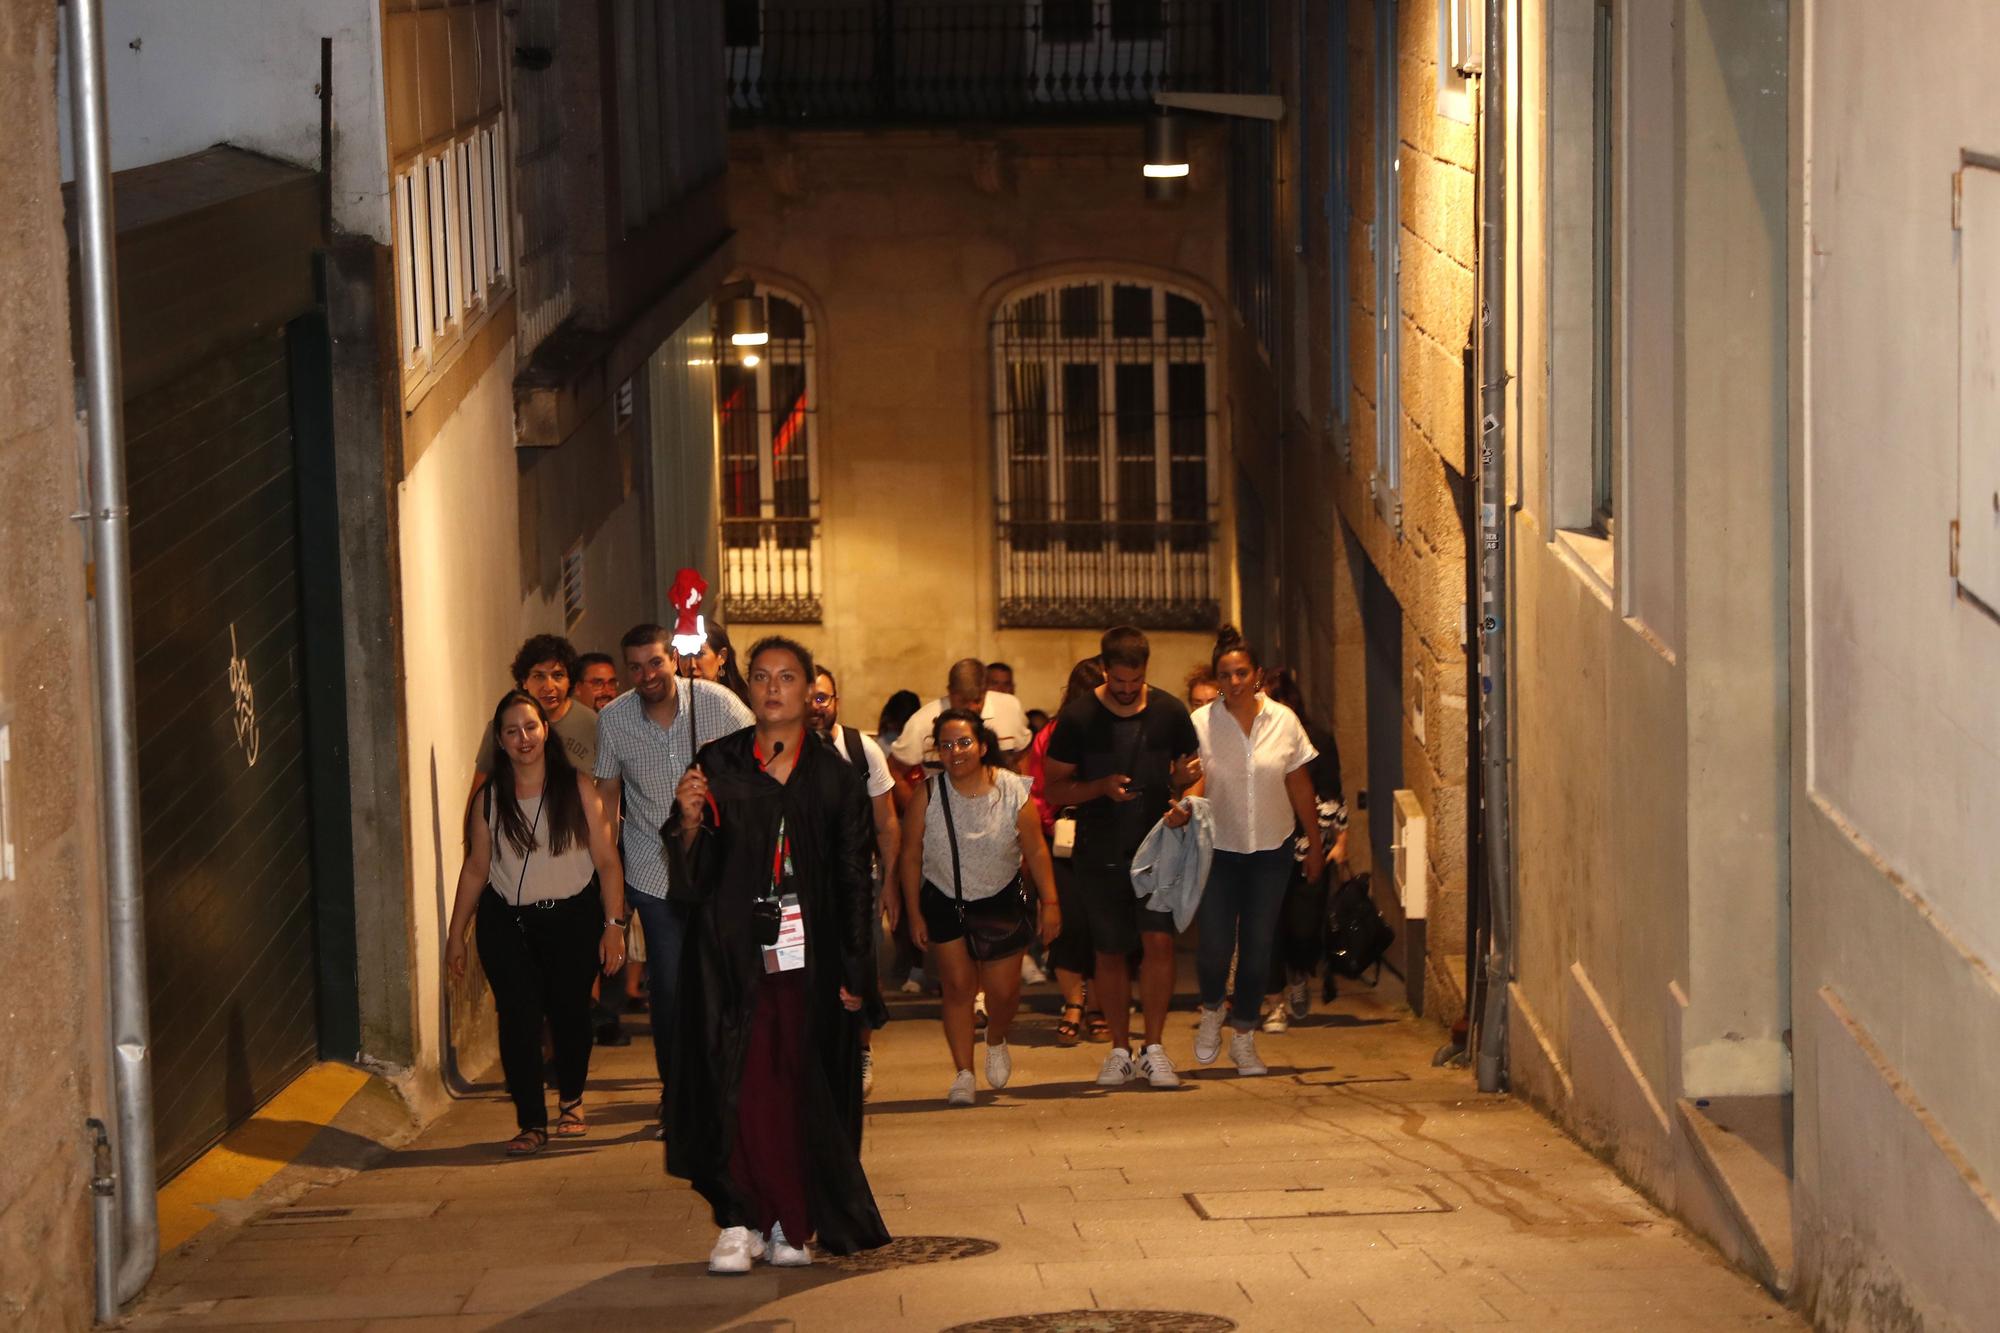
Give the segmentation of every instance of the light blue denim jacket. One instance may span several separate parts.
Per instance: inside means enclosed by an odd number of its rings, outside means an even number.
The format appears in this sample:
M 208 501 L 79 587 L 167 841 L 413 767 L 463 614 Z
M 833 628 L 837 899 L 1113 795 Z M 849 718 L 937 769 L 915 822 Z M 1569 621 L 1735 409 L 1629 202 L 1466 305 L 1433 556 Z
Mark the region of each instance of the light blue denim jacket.
M 1172 913 L 1176 929 L 1184 931 L 1193 919 L 1208 877 L 1213 851 L 1213 815 L 1209 801 L 1202 796 L 1188 797 L 1193 817 L 1181 828 L 1169 828 L 1163 818 L 1149 831 L 1134 856 L 1130 873 L 1136 896 L 1147 899 L 1147 909 Z

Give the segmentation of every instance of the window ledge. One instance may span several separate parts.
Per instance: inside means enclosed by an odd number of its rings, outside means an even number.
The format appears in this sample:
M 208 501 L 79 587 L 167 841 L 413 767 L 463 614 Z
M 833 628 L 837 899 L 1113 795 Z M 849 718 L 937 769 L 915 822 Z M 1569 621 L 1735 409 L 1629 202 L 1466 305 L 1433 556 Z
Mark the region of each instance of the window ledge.
M 1591 530 L 1557 529 L 1553 544 L 1564 561 L 1609 608 L 1613 606 L 1612 595 L 1614 583 L 1614 549 L 1612 541 L 1601 533 Z

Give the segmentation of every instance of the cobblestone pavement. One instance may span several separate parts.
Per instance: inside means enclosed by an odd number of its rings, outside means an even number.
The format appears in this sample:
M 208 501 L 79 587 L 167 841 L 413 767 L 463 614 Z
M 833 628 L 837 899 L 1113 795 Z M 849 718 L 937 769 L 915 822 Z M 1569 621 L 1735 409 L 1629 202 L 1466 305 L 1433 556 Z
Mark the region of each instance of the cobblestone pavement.
M 1540 1330 L 1798 1328 L 1798 1320 L 1521 1103 L 1476 1092 L 1469 1074 L 1430 1066 L 1437 1033 L 1378 995 L 1353 994 L 1263 1044 L 1269 1077 L 1239 1078 L 1227 1061 L 1192 1070 L 1192 1013 L 1176 1010 L 1167 1044 L 1188 1077 L 1179 1091 L 1093 1086 L 1104 1045 L 1054 1046 L 1053 1013 L 1027 1016 L 1016 1030 L 1014 1084 L 964 1110 L 943 1105 L 950 1069 L 938 1025 L 911 1008 L 877 1038 L 878 1079 L 867 1122 L 866 1164 L 896 1245 L 869 1257 L 725 1279 L 704 1273 L 714 1228 L 698 1198 L 662 1174 L 645 1043 L 597 1053 L 588 1138 L 524 1161 L 500 1161 L 495 1146 L 513 1127 L 498 1087 L 485 1087 L 383 1163 L 204 1242 L 198 1255 L 171 1260 L 132 1323 L 141 1328 L 511 1329 L 1454 1329 L 1512 1325 Z

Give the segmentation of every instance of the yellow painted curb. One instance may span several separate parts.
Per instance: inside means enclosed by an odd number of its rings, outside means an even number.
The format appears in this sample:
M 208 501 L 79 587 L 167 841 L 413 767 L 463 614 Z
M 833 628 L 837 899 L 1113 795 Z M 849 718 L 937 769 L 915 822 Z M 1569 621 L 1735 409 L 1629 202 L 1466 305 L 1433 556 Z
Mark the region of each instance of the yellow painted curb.
M 212 1205 L 246 1199 L 299 1155 L 369 1081 L 367 1073 L 344 1064 L 322 1063 L 306 1070 L 253 1116 L 226 1135 L 220 1143 L 192 1163 L 159 1191 L 157 1198 L 163 1253 L 186 1243 L 218 1218 Z

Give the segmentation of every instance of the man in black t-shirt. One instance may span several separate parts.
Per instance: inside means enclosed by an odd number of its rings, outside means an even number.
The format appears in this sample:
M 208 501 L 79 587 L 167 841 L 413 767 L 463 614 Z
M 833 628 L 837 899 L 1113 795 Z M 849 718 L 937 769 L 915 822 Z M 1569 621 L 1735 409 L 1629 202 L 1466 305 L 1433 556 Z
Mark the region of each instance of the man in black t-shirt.
M 1044 788 L 1052 807 L 1077 806 L 1077 829 L 1072 868 L 1096 953 L 1095 983 L 1114 1045 L 1097 1078 L 1106 1087 L 1125 1083 L 1135 1072 L 1129 1046 L 1131 980 L 1127 954 L 1141 949 L 1140 991 L 1145 1031 L 1138 1069 L 1154 1087 L 1174 1087 L 1180 1082 L 1161 1044 L 1174 981 L 1174 928 L 1171 915 L 1142 907 L 1130 881 L 1132 858 L 1149 831 L 1163 816 L 1176 828 L 1189 819 L 1177 798 L 1199 778 L 1199 743 L 1188 712 L 1178 699 L 1145 684 L 1150 644 L 1137 628 L 1119 627 L 1107 632 L 1100 643 L 1106 682 L 1072 702 L 1059 714 L 1047 753 Z

